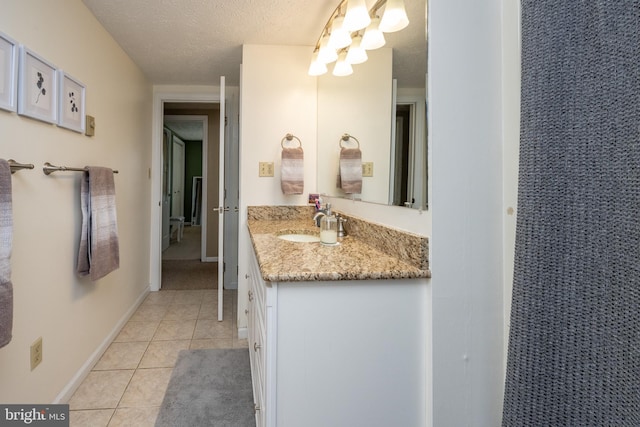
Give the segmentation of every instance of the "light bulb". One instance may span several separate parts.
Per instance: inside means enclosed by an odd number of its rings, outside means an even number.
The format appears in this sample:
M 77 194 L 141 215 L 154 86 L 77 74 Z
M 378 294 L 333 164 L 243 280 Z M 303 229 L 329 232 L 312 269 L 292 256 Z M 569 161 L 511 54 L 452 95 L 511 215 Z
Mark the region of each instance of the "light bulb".
M 403 0 L 388 0 L 385 9 L 379 28 L 382 32 L 395 32 L 401 30 L 407 26 L 409 22 L 404 5 Z
M 335 49 L 340 49 L 349 46 L 351 42 L 351 38 L 349 32 L 343 25 L 344 20 L 344 16 L 339 16 L 334 18 L 331 29 L 331 32 L 329 40 L 329 46 Z
M 371 20 L 365 1 L 366 0 L 348 0 L 347 9 L 345 16 L 343 25 L 346 30 L 353 32 L 358 31 L 367 27 Z
M 339 54 L 338 59 L 334 67 L 332 74 L 336 76 L 345 76 L 353 74 L 353 69 L 351 65 L 346 59 L 346 52 L 344 51 Z
M 354 65 L 364 63 L 368 58 L 366 51 L 361 45 L 362 40 L 362 36 L 356 35 L 353 39 L 352 43 L 348 50 L 346 57 L 347 62 Z
M 379 30 L 380 18 L 377 16 L 372 19 L 370 24 L 365 31 L 362 39 L 361 46 L 367 50 L 371 50 L 379 48 L 383 46 L 386 42 L 383 33 Z

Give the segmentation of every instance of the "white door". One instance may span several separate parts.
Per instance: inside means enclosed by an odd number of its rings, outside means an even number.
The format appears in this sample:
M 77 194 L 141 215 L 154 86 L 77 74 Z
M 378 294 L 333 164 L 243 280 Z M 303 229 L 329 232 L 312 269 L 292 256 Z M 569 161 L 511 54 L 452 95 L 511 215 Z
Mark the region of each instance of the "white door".
M 217 211 L 219 215 L 218 230 L 218 321 L 223 321 L 223 300 L 224 278 L 224 213 L 229 210 L 225 205 L 225 145 L 226 123 L 225 92 L 225 77 L 221 75 L 220 82 L 220 120 L 219 129 L 220 133 L 219 140 L 219 169 L 218 173 L 219 179 L 219 198 Z
M 184 147 L 184 142 L 174 135 L 172 141 L 172 164 L 171 166 L 172 186 L 171 216 L 173 217 L 184 216 L 184 166 L 185 158 Z
M 162 176 L 162 251 L 166 250 L 170 245 L 170 203 L 171 195 L 169 183 L 169 159 L 168 155 L 169 153 L 170 135 L 169 131 L 165 129 L 163 133 L 163 140 L 162 151 L 163 155 Z

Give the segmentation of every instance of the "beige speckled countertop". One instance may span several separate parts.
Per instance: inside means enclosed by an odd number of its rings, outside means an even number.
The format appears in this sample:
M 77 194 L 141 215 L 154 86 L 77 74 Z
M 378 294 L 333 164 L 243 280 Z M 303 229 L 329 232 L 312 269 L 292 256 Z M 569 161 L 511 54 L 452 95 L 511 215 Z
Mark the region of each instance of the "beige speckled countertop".
M 319 230 L 310 218 L 278 219 L 252 219 L 250 215 L 248 227 L 264 280 L 269 282 L 308 281 L 320 280 L 324 281 L 347 280 L 424 278 L 430 277 L 430 270 L 422 269 L 373 247 L 353 236 L 347 236 L 336 246 L 325 246 L 318 242 L 310 243 L 292 242 L 280 239 L 276 235 L 288 232 L 297 232 L 319 235 Z

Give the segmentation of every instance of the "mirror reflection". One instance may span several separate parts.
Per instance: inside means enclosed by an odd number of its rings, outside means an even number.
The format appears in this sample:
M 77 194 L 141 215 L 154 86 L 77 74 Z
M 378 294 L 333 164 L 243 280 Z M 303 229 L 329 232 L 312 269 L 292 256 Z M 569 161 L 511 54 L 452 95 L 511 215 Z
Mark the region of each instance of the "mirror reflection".
M 385 33 L 386 43 L 385 47 L 367 52 L 369 60 L 353 67 L 353 75 L 338 78 L 328 73 L 318 77 L 318 191 L 323 194 L 369 202 L 426 209 L 427 205 L 427 148 L 426 81 L 427 46 L 426 33 L 426 0 L 404 2 L 410 22 L 408 27 L 396 33 Z M 340 152 L 348 143 L 341 143 L 343 134 L 353 135 L 359 142 L 364 173 L 361 193 L 347 193 L 340 186 Z

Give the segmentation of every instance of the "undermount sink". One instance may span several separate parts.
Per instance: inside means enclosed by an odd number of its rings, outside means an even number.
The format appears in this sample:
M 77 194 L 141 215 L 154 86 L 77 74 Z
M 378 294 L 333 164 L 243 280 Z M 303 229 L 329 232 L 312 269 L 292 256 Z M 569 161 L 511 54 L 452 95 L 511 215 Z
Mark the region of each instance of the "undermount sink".
M 319 236 L 315 235 L 298 233 L 288 233 L 286 234 L 281 234 L 276 237 L 280 238 L 280 239 L 292 242 L 307 242 L 305 243 L 314 242 L 319 242 L 320 240 Z

